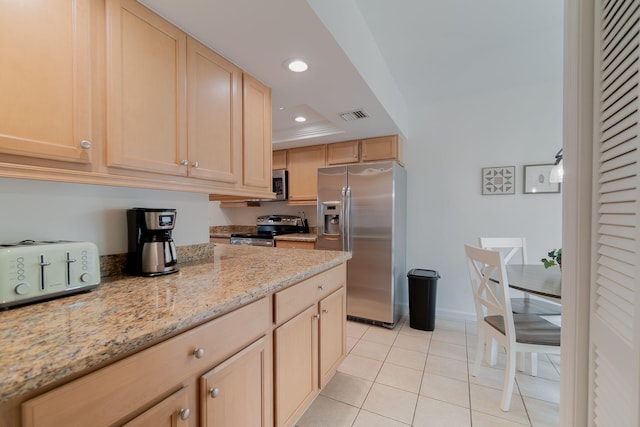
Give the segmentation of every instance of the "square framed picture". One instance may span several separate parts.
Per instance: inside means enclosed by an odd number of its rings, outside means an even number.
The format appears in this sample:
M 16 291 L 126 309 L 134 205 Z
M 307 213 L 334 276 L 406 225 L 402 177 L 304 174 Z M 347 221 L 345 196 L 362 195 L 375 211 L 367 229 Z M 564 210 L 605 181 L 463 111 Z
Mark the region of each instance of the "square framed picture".
M 538 165 L 525 165 L 524 168 L 523 178 L 524 186 L 523 192 L 527 194 L 554 193 L 560 193 L 560 183 L 549 183 L 549 174 L 554 165 L 555 164 L 540 164 Z
M 506 166 L 502 167 L 494 167 L 482 168 L 482 195 L 504 195 L 515 194 L 515 166 Z

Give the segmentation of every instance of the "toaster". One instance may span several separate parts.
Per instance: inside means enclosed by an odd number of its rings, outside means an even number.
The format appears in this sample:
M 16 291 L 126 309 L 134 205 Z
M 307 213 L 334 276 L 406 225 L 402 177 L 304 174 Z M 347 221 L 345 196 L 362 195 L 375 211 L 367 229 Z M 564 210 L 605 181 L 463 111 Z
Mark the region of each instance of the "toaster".
M 6 244 L 0 244 L 0 309 L 89 290 L 93 289 L 99 285 L 101 279 L 98 249 L 95 244 L 89 242 L 57 241 L 40 241 L 26 240 L 18 243 Z

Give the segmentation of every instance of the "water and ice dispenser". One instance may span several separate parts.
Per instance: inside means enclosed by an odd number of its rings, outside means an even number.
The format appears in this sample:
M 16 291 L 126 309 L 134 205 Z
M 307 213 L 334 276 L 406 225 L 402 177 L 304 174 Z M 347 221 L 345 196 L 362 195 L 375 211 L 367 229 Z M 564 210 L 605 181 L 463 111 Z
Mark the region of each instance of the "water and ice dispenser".
M 323 235 L 340 236 L 341 234 L 341 202 L 337 201 L 327 201 L 322 203 L 322 214 L 324 228 L 323 229 Z

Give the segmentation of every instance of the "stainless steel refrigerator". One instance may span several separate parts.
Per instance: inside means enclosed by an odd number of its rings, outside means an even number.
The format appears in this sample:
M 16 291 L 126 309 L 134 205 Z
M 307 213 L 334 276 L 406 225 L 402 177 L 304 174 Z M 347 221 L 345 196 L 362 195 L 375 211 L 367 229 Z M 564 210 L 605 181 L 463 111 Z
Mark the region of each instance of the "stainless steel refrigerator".
M 350 251 L 353 257 L 347 262 L 347 313 L 349 317 L 366 320 L 392 327 L 399 319 L 403 305 L 407 304 L 405 245 L 406 237 L 406 170 L 394 161 L 380 162 L 318 168 L 317 249 Z

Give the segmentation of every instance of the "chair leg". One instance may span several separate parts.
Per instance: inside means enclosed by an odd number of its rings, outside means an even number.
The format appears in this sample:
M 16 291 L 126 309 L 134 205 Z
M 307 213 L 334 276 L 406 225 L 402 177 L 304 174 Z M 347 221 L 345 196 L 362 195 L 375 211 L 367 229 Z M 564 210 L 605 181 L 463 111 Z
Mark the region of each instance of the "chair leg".
M 495 366 L 497 363 L 498 343 L 495 339 L 491 339 L 490 346 L 490 359 L 489 357 L 490 366 Z
M 501 409 L 506 412 L 509 411 L 512 396 L 514 387 L 515 377 L 516 354 L 515 349 L 509 348 L 507 352 L 507 357 L 505 375 L 501 405 Z
M 480 327 L 478 331 L 475 359 L 472 371 L 472 376 L 476 377 L 478 375 L 482 359 L 483 359 L 484 353 L 485 342 L 486 340 L 484 331 Z
M 538 368 L 538 363 L 537 353 L 533 352 L 531 354 L 530 352 L 531 362 L 531 376 L 535 377 L 537 376 Z
M 517 353 L 516 354 L 516 369 L 519 371 L 523 371 L 525 370 L 526 362 L 526 354 L 523 352 L 519 352 Z

